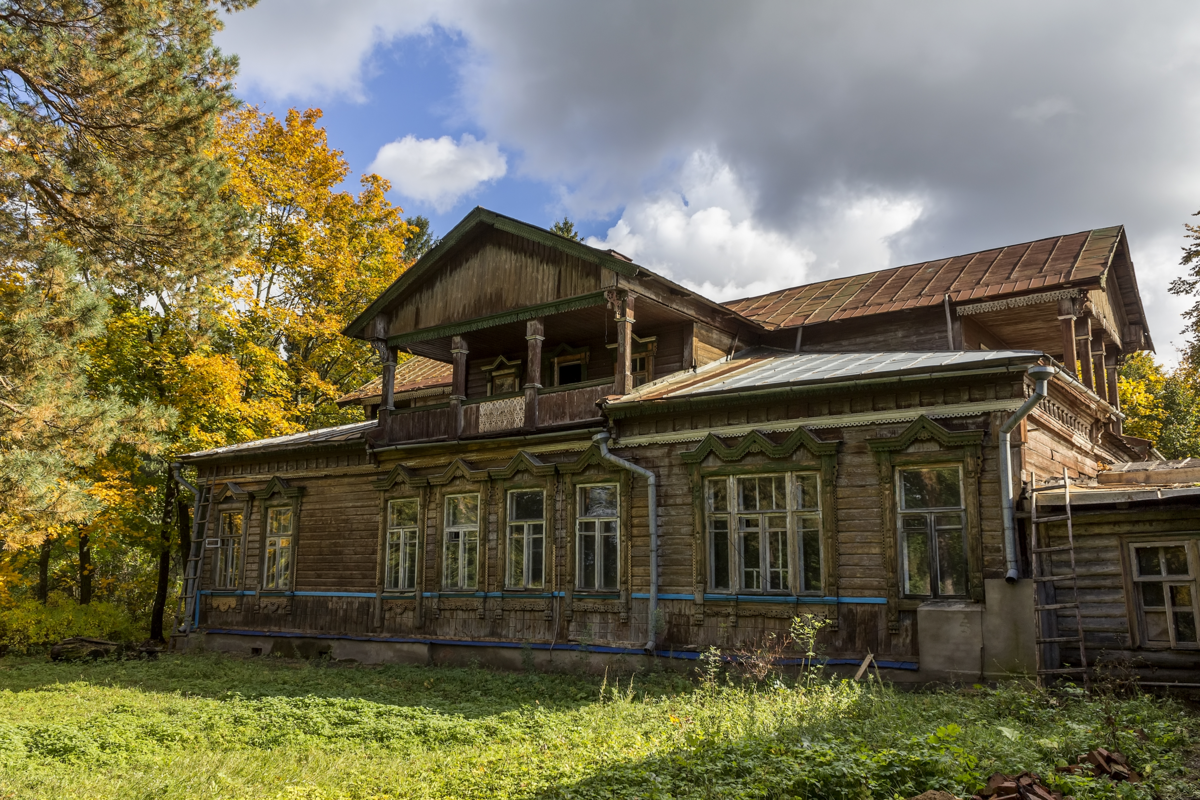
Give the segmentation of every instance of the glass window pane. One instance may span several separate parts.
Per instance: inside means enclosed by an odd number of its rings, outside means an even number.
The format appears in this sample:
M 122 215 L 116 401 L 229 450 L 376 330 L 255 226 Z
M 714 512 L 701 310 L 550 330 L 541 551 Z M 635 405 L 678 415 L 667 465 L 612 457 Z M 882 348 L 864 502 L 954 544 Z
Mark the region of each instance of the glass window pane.
M 604 520 L 600 522 L 600 529 L 603 534 L 617 534 L 617 522 L 614 520 Z
M 753 511 L 758 510 L 759 506 L 758 487 L 757 480 L 753 478 L 737 478 L 739 510 L 748 511 Z
M 618 487 L 614 485 L 582 487 L 581 517 L 613 517 L 617 515 L 618 503 Z
M 389 501 L 389 527 L 395 528 L 404 527 L 415 527 L 417 523 L 417 499 L 406 499 Z
M 965 540 L 963 535 L 961 515 L 938 515 L 935 519 L 937 542 L 938 582 L 940 595 L 967 595 Z
M 909 516 L 902 519 L 902 536 L 905 585 L 905 594 L 931 596 L 931 584 L 929 570 L 929 538 L 927 518 L 923 516 Z
M 602 535 L 603 542 L 602 565 L 603 569 L 602 580 L 602 587 L 606 589 L 617 589 L 619 565 L 618 552 L 618 540 L 616 535 Z
M 510 525 L 510 536 L 508 544 L 508 562 L 509 566 L 507 582 L 509 586 L 517 587 L 522 585 L 524 580 L 525 536 L 525 525 Z
M 1135 551 L 1139 576 L 1145 576 L 1162 575 L 1159 558 L 1159 548 L 1155 547 L 1137 547 Z
M 531 588 L 542 588 L 544 581 L 544 560 L 543 549 L 544 541 L 543 530 L 541 524 L 529 525 L 527 529 L 529 561 L 529 576 L 527 585 Z
M 510 503 L 510 520 L 540 520 L 544 518 L 544 491 L 514 491 L 509 493 Z
M 289 588 L 290 583 L 291 563 L 291 544 L 290 539 L 281 539 L 278 561 L 278 573 L 279 577 L 277 583 L 278 588 L 285 590 Z
M 719 479 L 711 479 L 707 481 L 709 509 L 713 511 L 725 511 L 729 510 L 728 488 L 728 481 L 723 478 Z
M 761 536 L 758 517 L 739 517 L 739 539 L 742 568 L 742 588 L 749 590 L 762 590 L 761 569 Z
M 401 548 L 393 535 L 389 533 L 387 544 L 385 567 L 385 589 L 398 589 L 400 585 L 401 563 Z
M 1186 611 L 1174 611 L 1175 640 L 1177 644 L 1193 644 L 1197 643 L 1197 631 L 1194 613 L 1190 610 Z
M 474 527 L 478 525 L 478 495 L 461 495 L 447 497 L 447 525 L 454 527 Z
M 768 534 L 768 545 L 769 589 L 773 591 L 786 591 L 789 587 L 789 577 L 786 528 L 782 530 L 772 527 Z
M 711 543 L 710 556 L 712 560 L 711 577 L 713 589 L 726 590 L 730 588 L 729 549 L 729 520 L 727 516 L 710 516 L 710 533 Z
M 405 546 L 404 569 L 403 581 L 399 588 L 407 589 L 411 589 L 415 588 L 416 579 L 417 549 L 416 534 L 413 532 L 405 536 Z
M 821 591 L 822 587 L 820 538 L 819 527 L 815 524 L 816 520 L 802 517 L 802 524 L 800 528 L 803 568 L 803 590 L 811 592 Z
M 1144 607 L 1165 607 L 1165 598 L 1163 584 L 1158 582 L 1146 582 L 1140 584 L 1142 593 L 1142 601 Z
M 1167 624 L 1167 616 L 1165 612 L 1160 611 L 1158 612 L 1146 612 L 1144 615 L 1146 626 L 1145 632 L 1147 641 L 1154 642 L 1169 642 L 1170 639 Z
M 271 536 L 285 536 L 290 535 L 292 523 L 292 512 L 290 508 L 272 508 L 268 513 L 268 531 Z
M 1178 584 L 1169 586 L 1172 607 L 1192 607 L 1192 589 L 1191 584 Z
M 1166 574 L 1176 576 L 1188 576 L 1190 573 L 1185 546 L 1171 546 L 1163 548 L 1164 557 L 1166 568 Z
M 476 532 L 472 531 L 465 534 L 463 559 L 464 565 L 464 573 L 463 588 L 472 589 L 476 587 L 477 580 L 478 541 Z
M 227 512 L 222 515 L 221 536 L 231 538 L 235 537 L 240 539 L 242 530 L 242 521 L 243 517 L 241 512 Z
M 581 535 L 579 545 L 579 565 L 580 569 L 579 584 L 581 588 L 590 589 L 596 588 L 596 566 L 597 556 L 595 535 Z
M 958 469 L 954 467 L 917 470 L 904 470 L 900 471 L 901 483 L 901 500 L 903 509 L 956 508 L 961 506 L 961 491 Z
M 768 496 L 770 505 L 766 508 L 770 510 L 786 510 L 787 506 L 786 485 L 785 476 L 780 475 L 778 476 L 773 476 L 763 479 L 769 488 Z
M 446 535 L 443 582 L 449 588 L 457 588 L 460 584 L 460 533 L 456 531 L 448 531 Z
M 801 474 L 796 476 L 796 510 L 817 510 L 819 506 L 818 476 L 814 473 L 811 474 Z

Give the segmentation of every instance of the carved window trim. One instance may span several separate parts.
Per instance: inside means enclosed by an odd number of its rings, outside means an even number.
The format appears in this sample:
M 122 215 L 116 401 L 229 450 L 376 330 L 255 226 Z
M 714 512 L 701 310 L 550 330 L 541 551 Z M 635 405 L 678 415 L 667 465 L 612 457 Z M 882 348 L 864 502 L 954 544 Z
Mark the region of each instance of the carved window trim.
M 487 375 L 487 397 L 494 397 L 515 396 L 523 392 L 522 383 L 522 359 L 509 360 L 501 354 L 493 362 L 480 368 Z M 496 380 L 512 377 L 515 388 L 502 392 L 496 391 Z
M 244 587 L 248 560 L 249 530 L 252 513 L 252 494 L 242 490 L 235 483 L 227 483 L 213 498 L 214 513 L 210 525 L 216 526 L 214 530 L 206 531 L 206 551 L 211 551 L 209 582 L 213 589 L 221 592 L 240 591 Z M 234 513 L 241 514 L 242 520 L 236 544 L 240 555 L 235 577 L 232 585 L 219 585 L 218 579 L 221 561 L 221 555 L 225 547 L 222 543 L 231 537 L 222 536 L 224 516 Z
M 303 487 L 295 487 L 282 478 L 274 476 L 263 489 L 252 494 L 260 503 L 259 562 L 258 584 L 260 593 L 290 595 L 296 591 L 296 574 L 299 553 L 301 498 L 304 491 Z M 285 577 L 287 586 L 267 586 L 268 544 L 272 512 L 285 509 L 291 511 L 289 562 Z

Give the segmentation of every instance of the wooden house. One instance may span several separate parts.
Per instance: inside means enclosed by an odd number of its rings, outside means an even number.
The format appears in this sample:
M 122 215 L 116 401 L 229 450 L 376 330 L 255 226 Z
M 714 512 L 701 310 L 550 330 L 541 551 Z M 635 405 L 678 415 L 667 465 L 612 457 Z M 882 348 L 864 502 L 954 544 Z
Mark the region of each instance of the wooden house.
M 733 648 L 787 628 L 802 613 L 829 618 L 824 651 L 831 663 L 859 664 L 868 653 L 896 678 L 968 678 L 1034 669 L 1035 594 L 1023 491 L 1051 476 L 1091 482 L 1108 465 L 1152 459 L 1150 443 L 1122 434 L 1115 370 L 1125 354 L 1152 347 L 1123 228 L 1106 228 L 818 283 L 724 304 L 714 302 L 626 259 L 479 207 L 408 270 L 344 331 L 376 347 L 381 378 L 341 400 L 364 406 L 364 422 L 189 454 L 198 482 L 197 533 L 181 644 L 247 652 L 318 653 L 363 660 L 534 662 L 553 669 L 612 659 L 692 659 L 710 647 Z M 1103 573 L 1114 591 L 1125 591 L 1122 574 Z M 1116 628 L 1088 638 L 1106 648 Z M 1004 449 L 1011 454 L 1011 481 L 1003 480 Z

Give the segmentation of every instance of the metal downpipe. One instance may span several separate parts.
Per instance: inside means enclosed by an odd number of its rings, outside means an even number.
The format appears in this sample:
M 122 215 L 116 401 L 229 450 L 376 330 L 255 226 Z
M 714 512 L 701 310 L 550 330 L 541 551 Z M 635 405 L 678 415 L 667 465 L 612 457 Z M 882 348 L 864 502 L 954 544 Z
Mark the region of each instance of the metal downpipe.
M 601 457 L 610 462 L 646 478 L 648 486 L 648 522 L 650 538 L 650 578 L 648 616 L 648 640 L 645 646 L 645 650 L 652 652 L 656 649 L 656 625 L 658 594 L 658 536 L 657 513 L 656 477 L 653 472 L 612 454 L 606 445 L 611 436 L 606 432 L 600 432 L 593 437 L 593 442 L 597 444 Z
M 1001 463 L 1000 470 L 1004 541 L 1007 565 L 1006 582 L 1015 583 L 1019 578 L 1015 518 L 1015 502 L 1012 469 L 1011 434 L 1021 422 L 1047 394 L 1047 381 L 1059 371 L 1054 367 L 1039 364 L 1030 367 L 1027 372 L 1035 381 L 1034 393 L 1000 426 L 999 442 Z

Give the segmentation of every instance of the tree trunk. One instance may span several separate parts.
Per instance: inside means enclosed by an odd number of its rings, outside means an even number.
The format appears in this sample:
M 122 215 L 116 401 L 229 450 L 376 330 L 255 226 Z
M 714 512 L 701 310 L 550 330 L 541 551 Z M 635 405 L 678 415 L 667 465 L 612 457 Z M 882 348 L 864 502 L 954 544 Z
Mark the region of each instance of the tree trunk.
M 168 590 L 170 571 L 172 533 L 171 529 L 172 517 L 175 511 L 177 491 L 177 485 L 168 469 L 166 482 L 160 527 L 160 546 L 158 579 L 153 603 L 150 630 L 150 638 L 156 641 L 165 641 L 164 632 L 164 616 Z
M 53 538 L 49 536 L 40 544 L 39 553 L 39 579 L 37 595 L 39 601 L 44 604 L 48 601 L 49 582 L 49 568 L 53 544 Z
M 92 577 L 93 567 L 91 562 L 90 539 L 89 534 L 81 531 L 79 537 L 79 580 L 80 586 L 79 601 L 81 605 L 90 603 L 92 598 Z

